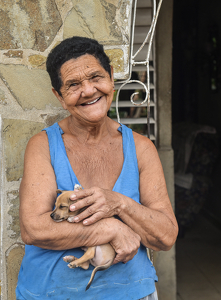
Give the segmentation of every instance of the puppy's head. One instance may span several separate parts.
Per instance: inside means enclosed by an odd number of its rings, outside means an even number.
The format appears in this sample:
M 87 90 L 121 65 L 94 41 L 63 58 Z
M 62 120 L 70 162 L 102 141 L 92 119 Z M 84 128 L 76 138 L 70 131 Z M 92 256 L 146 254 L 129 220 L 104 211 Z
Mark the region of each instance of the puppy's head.
M 54 221 L 59 222 L 66 220 L 68 220 L 69 217 L 72 217 L 80 213 L 80 211 L 75 211 L 73 212 L 69 210 L 70 205 L 77 202 L 77 199 L 76 201 L 70 200 L 70 195 L 73 194 L 73 191 L 63 191 L 57 190 L 57 192 L 61 192 L 61 195 L 58 196 L 56 200 L 55 207 L 55 208 L 51 214 L 50 216 Z

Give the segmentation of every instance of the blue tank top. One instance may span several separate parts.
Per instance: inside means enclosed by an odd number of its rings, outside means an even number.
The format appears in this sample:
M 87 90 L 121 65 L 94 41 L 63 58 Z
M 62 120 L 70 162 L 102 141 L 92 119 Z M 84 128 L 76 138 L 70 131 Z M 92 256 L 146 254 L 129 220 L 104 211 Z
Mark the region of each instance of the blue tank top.
M 154 292 L 157 279 L 155 270 L 147 255 L 145 246 L 141 245 L 137 253 L 133 259 L 125 264 L 121 263 L 112 266 L 108 269 L 103 271 L 97 272 L 90 288 L 85 292 L 86 286 L 90 278 L 93 268 L 91 265 L 87 271 L 80 268 L 70 269 L 62 258 L 67 255 L 73 255 L 80 258 L 84 252 L 79 248 L 61 251 L 55 250 L 46 250 L 35 246 L 25 245 L 25 254 L 20 269 L 16 291 L 16 300 L 32 299 L 45 300 L 51 298 L 58 300 L 66 300 L 70 299 L 79 300 L 136 300 L 146 296 Z M 118 129 L 122 133 L 124 161 L 121 173 L 114 186 L 113 191 L 121 193 L 131 198 L 139 203 L 139 173 L 134 140 L 132 130 L 122 124 Z M 80 184 L 76 176 L 73 171 L 67 156 L 62 137 L 63 132 L 57 122 L 50 127 L 45 129 L 48 137 L 52 165 L 56 176 L 57 188 L 63 190 L 73 190 L 75 184 Z

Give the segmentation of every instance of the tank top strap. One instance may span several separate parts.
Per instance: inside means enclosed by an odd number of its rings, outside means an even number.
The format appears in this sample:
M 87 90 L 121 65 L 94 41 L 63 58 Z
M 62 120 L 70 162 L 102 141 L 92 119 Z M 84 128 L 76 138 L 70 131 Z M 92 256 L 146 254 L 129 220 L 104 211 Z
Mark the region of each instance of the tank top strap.
M 48 138 L 50 152 L 51 162 L 51 163 L 54 168 L 56 153 L 59 147 L 61 146 L 62 148 L 62 144 L 61 142 L 62 138 L 62 134 L 64 133 L 60 126 L 59 127 L 58 123 L 54 123 L 53 125 L 47 128 L 43 129 L 43 131 L 46 131 Z M 63 150 L 65 150 L 64 148 Z
M 56 123 L 51 126 L 42 130 L 46 131 L 48 138 L 50 153 L 52 167 L 53 167 L 56 178 L 57 186 L 58 189 L 65 190 L 73 190 L 75 184 L 79 184 L 78 180 L 71 166 L 67 156 L 65 147 L 63 142 L 62 135 L 64 133 L 60 126 Z
M 114 186 L 113 191 L 115 191 L 123 194 L 126 196 L 130 197 L 136 201 L 136 202 L 140 202 L 139 187 L 139 172 L 137 158 L 136 153 L 136 149 L 132 130 L 126 126 L 121 124 L 120 123 L 120 127 L 117 129 L 122 133 L 123 145 L 123 149 L 124 161 L 121 173 L 119 177 Z
M 138 168 L 138 164 L 137 160 L 135 143 L 134 140 L 133 133 L 132 129 L 131 129 L 125 125 L 121 124 L 121 125 L 118 129 L 122 134 L 123 143 L 123 147 L 124 159 L 128 165 L 129 164 L 131 168 L 133 165 L 134 172 L 139 176 Z

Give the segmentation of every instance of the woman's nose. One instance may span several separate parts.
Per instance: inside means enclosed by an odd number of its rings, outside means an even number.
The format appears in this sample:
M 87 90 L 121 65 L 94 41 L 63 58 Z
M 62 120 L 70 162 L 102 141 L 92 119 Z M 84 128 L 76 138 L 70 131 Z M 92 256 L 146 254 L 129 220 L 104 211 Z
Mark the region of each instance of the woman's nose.
M 96 91 L 97 90 L 95 86 L 94 87 L 94 83 L 89 81 L 90 80 L 85 80 L 82 84 L 81 90 L 82 88 L 81 96 L 84 97 L 89 97 L 93 95 L 94 95 L 94 94 Z

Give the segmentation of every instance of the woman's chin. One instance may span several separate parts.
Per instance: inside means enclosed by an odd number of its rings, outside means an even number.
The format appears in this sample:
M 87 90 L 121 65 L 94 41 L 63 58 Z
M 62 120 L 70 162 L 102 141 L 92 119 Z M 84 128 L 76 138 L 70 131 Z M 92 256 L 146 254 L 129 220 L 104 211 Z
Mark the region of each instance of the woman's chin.
M 71 115 L 81 123 L 85 123 L 85 125 L 89 124 L 101 123 L 107 118 L 107 114 L 108 112 L 107 108 L 103 109 L 99 109 L 88 111 L 84 113 L 78 114 L 73 114 Z
M 107 113 L 103 114 L 90 115 L 82 116 L 72 115 L 75 121 L 76 121 L 80 124 L 84 126 L 93 126 L 101 124 L 105 121 L 107 117 Z

